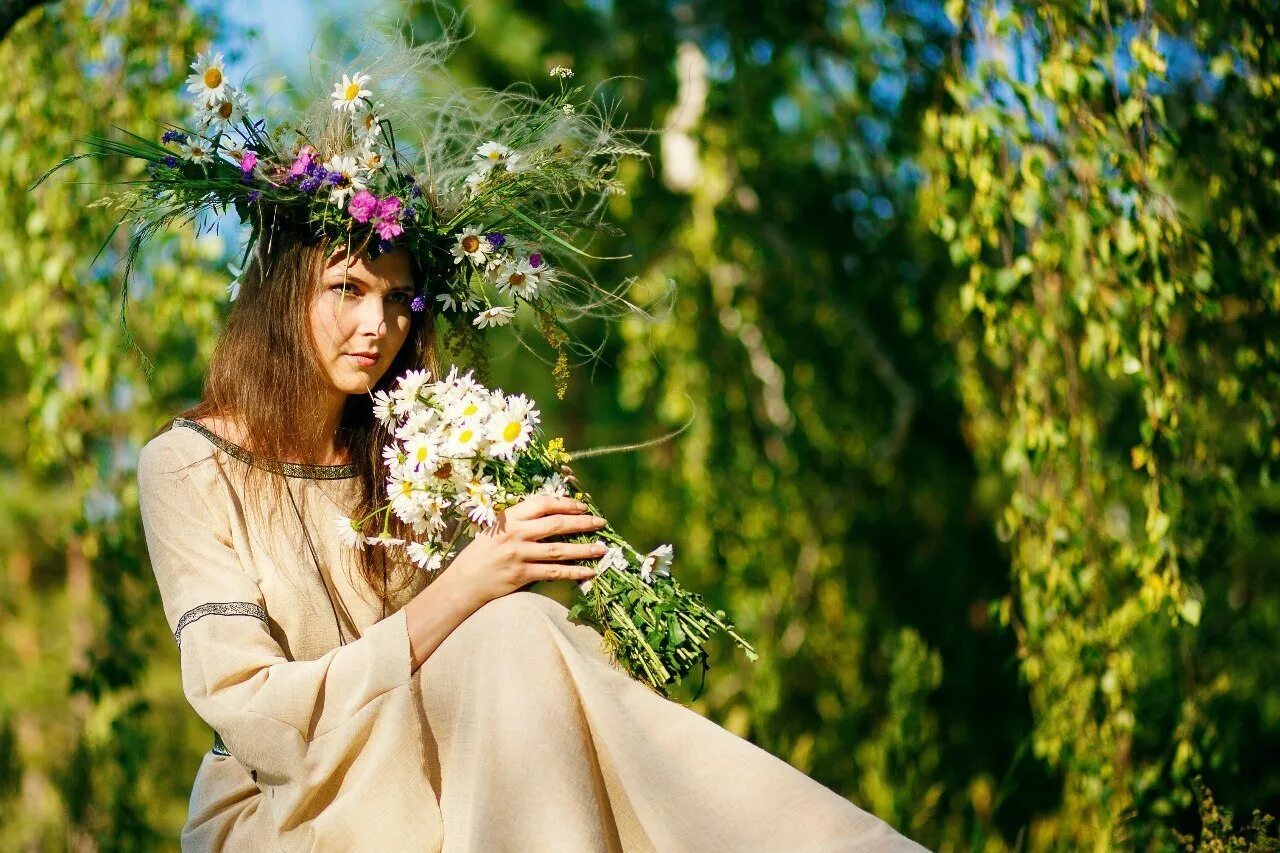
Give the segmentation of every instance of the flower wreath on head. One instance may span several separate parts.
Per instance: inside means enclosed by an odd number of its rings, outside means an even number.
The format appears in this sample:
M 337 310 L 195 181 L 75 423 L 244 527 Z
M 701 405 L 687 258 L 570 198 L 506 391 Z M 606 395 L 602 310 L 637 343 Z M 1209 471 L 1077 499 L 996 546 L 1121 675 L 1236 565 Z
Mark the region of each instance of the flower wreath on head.
M 521 304 L 529 306 L 544 337 L 556 352 L 554 375 L 560 397 L 568 379 L 565 346 L 574 342 L 564 323 L 584 314 L 637 309 L 619 294 L 552 264 L 551 257 L 605 259 L 581 250 L 572 241 L 583 230 L 611 230 L 599 220 L 608 197 L 625 192 L 615 173 L 623 156 L 646 157 L 578 87 L 568 83 L 574 72 L 560 65 L 549 70 L 561 90 L 547 99 L 517 91 L 471 90 L 389 106 L 394 91 L 375 96 L 379 63 L 387 78 L 403 79 L 441 64 L 448 50 L 437 43 L 415 48 L 397 46 L 341 75 L 328 97 L 316 97 L 298 118 L 267 131 L 265 119 L 251 119 L 246 93 L 228 82 L 222 53 L 199 54 L 185 83 L 195 110 L 189 126 L 170 125 L 155 141 L 121 130 L 124 138 L 88 137 L 94 150 L 64 158 L 31 186 L 79 158 L 115 154 L 146 161 L 146 178 L 95 203 L 121 210 L 118 226 L 132 220 L 120 315 L 127 343 L 133 343 L 125 315 L 129 273 L 143 241 L 168 225 L 233 208 L 250 229 L 236 276 L 281 216 L 331 239 L 331 251 L 362 251 L 372 258 L 401 246 L 411 252 L 424 276 L 410 307 L 420 313 L 431 302 L 473 353 L 478 330 L 509 324 Z M 395 131 L 406 125 L 417 131 L 417 146 L 404 147 Z M 227 290 L 234 301 L 240 285 L 234 280 Z

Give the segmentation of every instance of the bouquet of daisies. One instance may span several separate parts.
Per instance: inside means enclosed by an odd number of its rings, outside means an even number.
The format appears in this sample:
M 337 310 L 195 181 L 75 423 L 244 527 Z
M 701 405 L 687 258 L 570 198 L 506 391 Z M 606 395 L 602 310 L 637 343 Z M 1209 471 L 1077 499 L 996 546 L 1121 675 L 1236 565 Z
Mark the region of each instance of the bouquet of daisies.
M 526 397 L 487 388 L 454 367 L 446 378 L 434 382 L 425 370 L 408 370 L 391 390 L 375 392 L 375 415 L 394 437 L 382 451 L 387 467 L 387 503 L 360 520 L 341 516 L 336 521 L 341 539 L 352 547 L 376 546 L 403 548 L 413 563 L 434 575 L 452 558 L 462 535 L 494 524 L 498 512 L 533 494 L 572 495 L 600 514 L 588 495 L 573 489 L 563 473 L 569 458 L 559 439 L 541 440 L 539 409 Z M 668 543 L 642 554 L 608 525 L 600 531 L 570 537 L 571 541 L 603 540 L 609 549 L 597 564 L 598 575 L 580 584 L 581 597 L 569 613 L 599 630 L 612 657 L 631 674 L 664 695 L 698 665 L 707 666 L 706 641 L 716 630 L 726 633 L 755 661 L 756 653 L 721 610 L 711 611 L 698 595 L 680 587 L 670 572 L 674 549 Z M 390 535 L 389 525 L 392 512 L 422 539 L 410 542 Z M 364 531 L 381 517 L 381 530 L 371 535 Z

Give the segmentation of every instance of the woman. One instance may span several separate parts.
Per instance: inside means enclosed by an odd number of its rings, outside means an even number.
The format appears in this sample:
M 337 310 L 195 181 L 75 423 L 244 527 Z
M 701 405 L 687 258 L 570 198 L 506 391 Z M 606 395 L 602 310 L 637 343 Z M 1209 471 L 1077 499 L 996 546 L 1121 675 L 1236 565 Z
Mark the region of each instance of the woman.
M 544 541 L 556 534 L 595 530 L 602 522 L 573 500 L 540 496 L 515 505 L 465 547 L 430 585 L 412 565 L 387 562 L 385 548 L 354 552 L 341 545 L 332 518 L 368 510 L 380 476 L 379 440 L 369 395 L 409 367 L 435 368 L 431 312 L 409 310 L 419 271 L 408 253 L 329 255 L 327 240 L 286 228 L 253 256 L 208 370 L 203 401 L 143 446 L 138 468 L 139 500 L 150 559 L 180 654 L 184 694 L 217 734 L 197 773 L 181 844 L 184 850 L 570 851 L 914 850 L 920 847 L 779 759 L 634 681 L 610 663 L 593 628 L 568 622 L 564 606 L 525 587 L 539 580 L 586 579 L 603 547 Z

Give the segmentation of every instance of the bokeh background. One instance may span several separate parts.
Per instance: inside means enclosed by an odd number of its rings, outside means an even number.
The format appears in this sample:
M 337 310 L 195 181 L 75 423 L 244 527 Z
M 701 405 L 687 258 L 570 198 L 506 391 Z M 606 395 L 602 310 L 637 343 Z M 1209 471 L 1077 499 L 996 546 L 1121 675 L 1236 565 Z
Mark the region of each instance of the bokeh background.
M 1058 2 L 879 0 L 477 0 L 465 8 L 472 32 L 449 64 L 454 83 L 546 85 L 549 67 L 566 64 L 649 136 L 650 163 L 631 168 L 609 214 L 626 233 L 595 248 L 632 257 L 592 269 L 603 283 L 626 281 L 641 301 L 676 283 L 676 302 L 657 321 L 581 330 L 604 347 L 557 401 L 545 365 L 501 343 L 492 351 L 495 383 L 534 394 L 571 448 L 645 440 L 692 422 L 676 439 L 637 452 L 584 459 L 574 467 L 633 542 L 674 542 L 681 579 L 733 614 L 762 654 L 755 665 L 721 646 L 696 708 L 938 850 L 1175 849 L 1179 832 L 1232 849 L 1269 847 L 1243 829 L 1253 810 L 1280 811 L 1280 437 L 1280 178 L 1280 10 L 1267 0 Z M 157 366 L 150 379 L 119 339 L 120 231 L 92 266 L 114 214 L 87 205 L 125 165 L 89 159 L 28 193 L 29 184 L 87 133 L 160 134 L 159 121 L 186 115 L 181 82 L 198 49 L 224 50 L 258 102 L 288 107 L 287 85 L 315 56 L 342 57 L 376 16 L 400 16 L 415 39 L 438 34 L 436 10 L 411 1 L 376 4 L 70 0 L 0 6 L 0 631 L 0 850 L 175 850 L 193 774 L 211 733 L 186 705 L 137 519 L 136 450 L 167 417 L 193 402 L 226 304 L 235 223 L 199 235 L 190 227 L 152 245 L 130 283 L 130 326 Z

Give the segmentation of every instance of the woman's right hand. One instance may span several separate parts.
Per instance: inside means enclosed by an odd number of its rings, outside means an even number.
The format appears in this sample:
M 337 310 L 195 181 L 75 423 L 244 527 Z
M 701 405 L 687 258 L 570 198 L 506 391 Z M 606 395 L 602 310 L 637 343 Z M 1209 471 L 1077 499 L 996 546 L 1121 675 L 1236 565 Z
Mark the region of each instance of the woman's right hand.
M 475 608 L 538 581 L 565 579 L 579 581 L 595 577 L 595 568 L 573 564 L 577 561 L 596 560 L 605 555 L 606 547 L 600 543 L 543 542 L 547 537 L 595 532 L 605 526 L 605 520 L 588 514 L 588 505 L 568 497 L 536 495 L 528 497 L 498 514 L 496 524 L 482 530 L 454 559 L 443 574 L 441 580 L 449 576 L 454 589 Z

